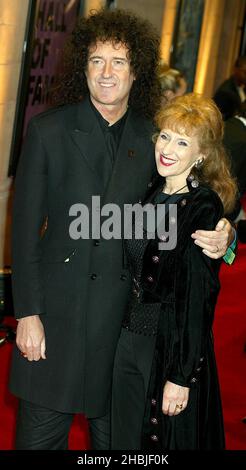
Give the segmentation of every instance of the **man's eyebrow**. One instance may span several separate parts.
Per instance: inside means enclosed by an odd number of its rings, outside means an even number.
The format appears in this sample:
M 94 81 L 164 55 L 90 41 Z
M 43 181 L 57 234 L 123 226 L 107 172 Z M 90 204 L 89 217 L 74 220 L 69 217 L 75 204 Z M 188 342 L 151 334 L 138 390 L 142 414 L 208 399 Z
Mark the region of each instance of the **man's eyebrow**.
M 128 59 L 124 57 L 119 57 L 115 56 L 114 58 L 113 56 L 113 59 L 126 61 L 127 63 Z
M 127 62 L 128 62 L 128 59 L 124 57 L 119 57 L 115 56 L 111 58 L 114 60 L 121 60 Z M 89 59 L 93 59 L 91 58 L 96 59 L 94 58 L 99 59 L 103 59 L 104 61 L 104 57 L 99 55 L 93 54 L 90 57 L 89 55 Z
M 101 58 L 101 59 L 104 57 L 94 54 L 93 54 L 88 57 L 90 58 Z

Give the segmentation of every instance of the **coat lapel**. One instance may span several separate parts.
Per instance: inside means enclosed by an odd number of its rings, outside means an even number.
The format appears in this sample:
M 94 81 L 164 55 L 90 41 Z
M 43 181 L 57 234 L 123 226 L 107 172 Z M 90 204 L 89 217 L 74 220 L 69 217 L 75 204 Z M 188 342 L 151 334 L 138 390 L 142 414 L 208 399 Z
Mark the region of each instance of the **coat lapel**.
M 106 147 L 105 140 L 97 118 L 91 107 L 88 96 L 79 104 L 74 107 L 75 111 L 68 114 L 66 125 L 66 129 L 70 129 L 70 136 L 78 151 L 79 157 L 84 160 L 98 185 L 98 193 L 104 194 L 103 203 L 114 202 L 121 205 L 127 202 L 136 202 L 136 194 L 142 194 L 147 188 L 147 183 L 150 181 L 154 166 L 153 145 L 151 141 L 151 135 L 154 129 L 148 121 L 140 116 L 130 109 L 126 121 L 116 157 L 114 167 L 112 167 L 112 163 Z
M 111 177 L 103 200 L 104 204 L 111 202 L 117 203 L 121 205 L 127 202 L 132 202 L 126 200 L 126 194 L 131 194 L 130 188 L 136 188 L 132 192 L 137 193 L 136 189 L 138 186 L 141 193 L 141 183 L 150 179 L 151 175 L 150 167 L 152 166 L 152 163 L 148 165 L 144 155 L 152 162 L 153 157 L 153 168 L 154 166 L 153 145 L 151 141 L 151 133 L 153 130 L 152 126 L 147 127 L 145 119 L 138 116 L 130 109 L 125 125 L 117 154 L 115 163 Z
M 85 98 L 82 103 L 79 104 L 76 111 L 75 118 L 70 124 L 70 135 L 79 152 L 81 157 L 85 160 L 89 168 L 93 173 L 94 177 L 97 181 L 101 192 L 105 189 L 112 173 L 112 163 L 106 147 L 105 140 L 97 118 L 89 102 L 89 98 Z

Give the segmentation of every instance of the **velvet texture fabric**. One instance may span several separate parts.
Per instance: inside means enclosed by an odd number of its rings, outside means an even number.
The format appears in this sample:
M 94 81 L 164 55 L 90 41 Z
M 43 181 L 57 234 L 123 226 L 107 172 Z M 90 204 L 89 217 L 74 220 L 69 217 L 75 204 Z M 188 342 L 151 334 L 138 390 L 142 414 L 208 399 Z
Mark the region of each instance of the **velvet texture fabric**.
M 142 278 L 142 285 L 144 289 L 144 302 L 162 302 L 162 307 L 159 322 L 156 346 L 151 374 L 143 428 L 142 449 L 159 451 L 165 449 L 224 449 L 223 421 L 218 380 L 213 347 L 212 328 L 216 301 L 219 290 L 218 276 L 220 260 L 213 260 L 204 255 L 199 247 L 195 245 L 191 235 L 196 229 L 213 229 L 223 214 L 223 208 L 219 197 L 210 189 L 204 186 L 193 187 L 189 184 L 190 190 L 177 204 L 177 224 L 178 240 L 176 249 L 159 251 L 158 246 L 159 238 L 150 241 L 144 255 Z M 182 386 L 190 387 L 190 394 L 187 408 L 174 418 L 162 414 L 163 386 L 167 380 Z M 156 256 L 160 261 L 156 264 Z

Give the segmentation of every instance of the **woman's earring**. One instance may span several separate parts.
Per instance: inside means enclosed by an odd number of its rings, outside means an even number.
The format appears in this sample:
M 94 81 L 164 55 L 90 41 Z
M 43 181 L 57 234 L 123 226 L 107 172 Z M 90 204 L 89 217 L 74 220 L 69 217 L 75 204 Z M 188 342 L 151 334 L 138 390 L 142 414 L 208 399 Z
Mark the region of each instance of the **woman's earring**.
M 191 173 L 190 173 L 187 178 L 188 186 L 188 188 L 191 184 L 192 188 L 197 188 L 199 185 L 199 181 L 195 179 L 194 175 Z
M 203 164 L 204 158 L 203 157 L 201 158 L 196 161 L 194 166 L 198 169 L 200 169 L 201 168 Z

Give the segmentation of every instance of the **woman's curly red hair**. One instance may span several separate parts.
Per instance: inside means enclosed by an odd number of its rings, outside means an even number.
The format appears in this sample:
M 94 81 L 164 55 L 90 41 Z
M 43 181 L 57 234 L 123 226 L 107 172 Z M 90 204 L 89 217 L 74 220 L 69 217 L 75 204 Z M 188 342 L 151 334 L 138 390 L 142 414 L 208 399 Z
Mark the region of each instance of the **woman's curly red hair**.
M 236 182 L 230 171 L 230 165 L 228 156 L 222 142 L 224 126 L 221 113 L 212 99 L 208 99 L 198 94 L 190 93 L 183 96 L 178 97 L 169 102 L 159 110 L 156 116 L 156 123 L 159 129 L 168 128 L 178 133 L 197 137 L 201 153 L 205 155 L 205 160 L 200 168 L 193 167 L 191 171 L 195 178 L 201 182 L 208 184 L 213 190 L 217 192 L 221 199 L 226 213 L 228 214 L 233 210 L 238 190 Z

